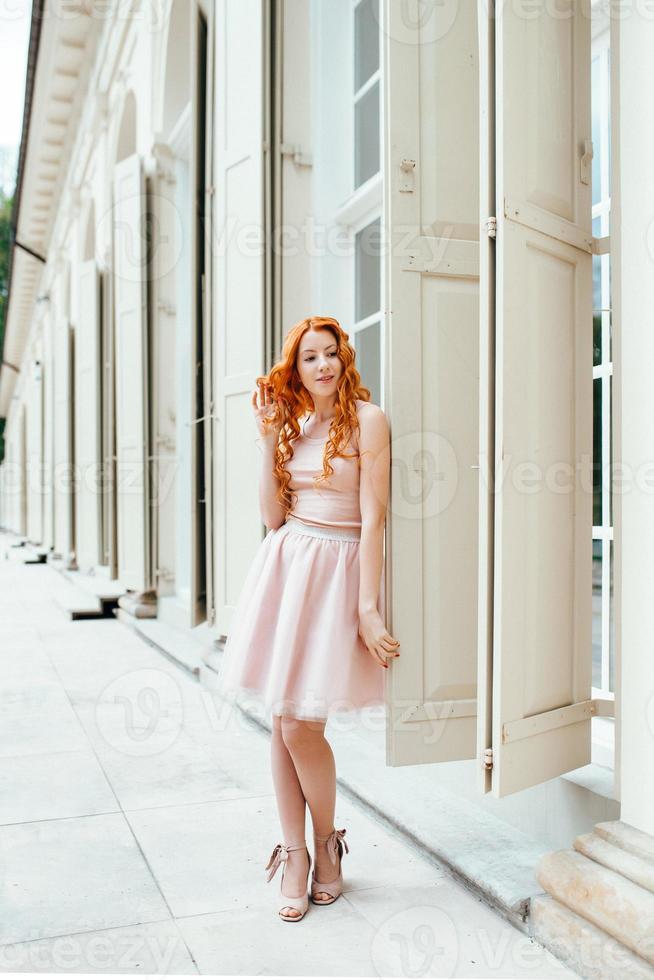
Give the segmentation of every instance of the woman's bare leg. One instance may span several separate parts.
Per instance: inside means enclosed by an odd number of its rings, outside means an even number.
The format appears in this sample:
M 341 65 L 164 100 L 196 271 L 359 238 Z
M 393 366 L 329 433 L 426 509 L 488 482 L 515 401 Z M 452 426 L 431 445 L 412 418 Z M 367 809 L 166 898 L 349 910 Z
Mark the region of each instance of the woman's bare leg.
M 294 764 L 302 791 L 311 813 L 314 835 L 327 836 L 334 828 L 336 793 L 336 767 L 332 749 L 324 734 L 326 722 L 302 720 L 282 715 L 281 726 L 283 740 Z M 338 873 L 338 861 L 333 861 L 327 850 L 326 842 L 314 841 L 314 867 L 316 878 L 322 882 L 332 881 Z M 329 899 L 328 894 L 319 891 L 315 897 Z
M 272 714 L 271 766 L 284 844 L 298 844 L 306 838 L 306 802 L 292 758 L 284 742 L 281 724 L 281 716 Z M 309 864 L 309 860 L 306 850 L 294 850 L 289 852 L 284 879 L 284 892 L 289 897 L 297 898 L 305 893 Z M 287 905 L 283 910 L 286 916 L 300 916 L 300 912 Z M 283 867 L 277 873 L 281 875 Z

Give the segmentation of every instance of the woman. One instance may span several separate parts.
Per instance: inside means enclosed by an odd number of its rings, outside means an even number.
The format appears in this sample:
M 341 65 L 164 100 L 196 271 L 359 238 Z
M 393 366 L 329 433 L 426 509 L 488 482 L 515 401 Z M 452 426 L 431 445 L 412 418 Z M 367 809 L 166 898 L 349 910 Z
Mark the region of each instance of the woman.
M 384 626 L 383 534 L 389 484 L 390 454 L 388 422 L 381 408 L 373 404 L 355 366 L 355 352 L 338 321 L 330 317 L 308 317 L 294 326 L 285 339 L 281 358 L 267 376 L 260 377 L 251 398 L 263 452 L 259 505 L 268 531 L 255 556 L 239 597 L 224 653 L 225 665 L 218 686 L 223 693 L 238 689 L 258 694 L 272 713 L 271 764 L 276 797 L 285 844 L 276 844 L 266 868 L 270 882 L 281 862 L 285 862 L 280 888 L 283 904 L 278 913 L 284 921 L 299 921 L 308 909 L 307 878 L 311 863 L 305 840 L 305 811 L 308 804 L 314 831 L 314 863 L 310 895 L 315 904 L 332 904 L 342 891 L 341 861 L 346 831 L 334 829 L 336 782 L 334 755 L 323 731 L 329 714 L 384 703 L 384 670 L 401 645 Z

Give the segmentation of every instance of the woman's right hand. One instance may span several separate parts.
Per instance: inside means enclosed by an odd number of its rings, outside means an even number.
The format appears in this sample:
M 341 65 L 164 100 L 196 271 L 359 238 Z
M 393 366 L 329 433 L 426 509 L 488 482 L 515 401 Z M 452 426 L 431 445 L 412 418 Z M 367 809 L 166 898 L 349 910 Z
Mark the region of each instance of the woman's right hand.
M 273 427 L 268 426 L 264 430 L 263 420 L 274 417 L 277 400 L 273 394 L 271 385 L 266 385 L 264 381 L 259 381 L 252 395 L 252 403 L 256 422 L 260 437 L 265 438 L 277 439 L 282 426 L 282 422 L 281 418 Z

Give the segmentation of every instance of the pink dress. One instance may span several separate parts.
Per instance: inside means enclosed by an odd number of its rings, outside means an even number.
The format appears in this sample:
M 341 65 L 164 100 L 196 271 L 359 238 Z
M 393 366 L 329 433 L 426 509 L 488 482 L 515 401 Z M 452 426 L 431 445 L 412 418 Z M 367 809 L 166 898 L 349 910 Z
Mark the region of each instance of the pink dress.
M 238 599 L 230 631 L 225 645 L 218 689 L 224 696 L 240 691 L 254 696 L 267 711 L 299 718 L 325 720 L 334 712 L 357 713 L 361 708 L 385 704 L 385 669 L 372 657 L 358 634 L 359 560 L 361 517 L 359 498 L 358 442 L 356 436 L 345 452 L 357 452 L 354 459 L 332 458 L 334 474 L 315 489 L 311 478 L 322 471 L 322 457 L 327 438 L 308 438 L 302 434 L 293 444 L 294 457 L 285 465 L 292 476 L 289 488 L 298 495 L 284 525 L 267 533 L 254 556 Z M 382 569 L 377 609 L 384 619 L 384 573 Z M 358 407 L 367 403 L 357 400 Z

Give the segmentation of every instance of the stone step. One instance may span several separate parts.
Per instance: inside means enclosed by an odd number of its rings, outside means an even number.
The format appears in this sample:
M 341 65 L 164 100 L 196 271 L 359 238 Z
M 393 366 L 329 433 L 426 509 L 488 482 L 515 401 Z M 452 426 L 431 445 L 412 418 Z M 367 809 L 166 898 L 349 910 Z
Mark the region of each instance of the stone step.
M 547 853 L 538 865 L 537 880 L 551 896 L 641 957 L 654 966 L 654 893 L 573 849 Z
M 605 867 L 614 871 L 644 888 L 654 893 L 654 863 L 620 847 L 594 832 L 580 835 L 574 840 L 573 846 L 576 850 Z
M 622 821 L 608 821 L 597 823 L 594 827 L 594 831 L 609 842 L 621 848 L 634 854 L 644 860 L 649 860 L 654 866 L 654 837 L 637 829 Z
M 101 603 L 98 598 L 77 588 L 63 575 L 53 576 L 53 582 L 50 587 L 53 599 L 72 620 L 105 618 L 105 614 Z
M 581 977 L 593 980 L 654 980 L 654 971 L 648 963 L 625 946 L 549 895 L 538 895 L 532 900 L 530 918 L 530 934 L 534 940 L 544 946 L 567 966 Z
M 112 580 L 83 573 L 76 570 L 62 569 L 62 573 L 79 592 L 85 594 L 93 601 L 99 604 L 102 617 L 108 617 L 112 615 L 117 606 L 119 598 L 125 594 L 125 589 L 118 580 Z

